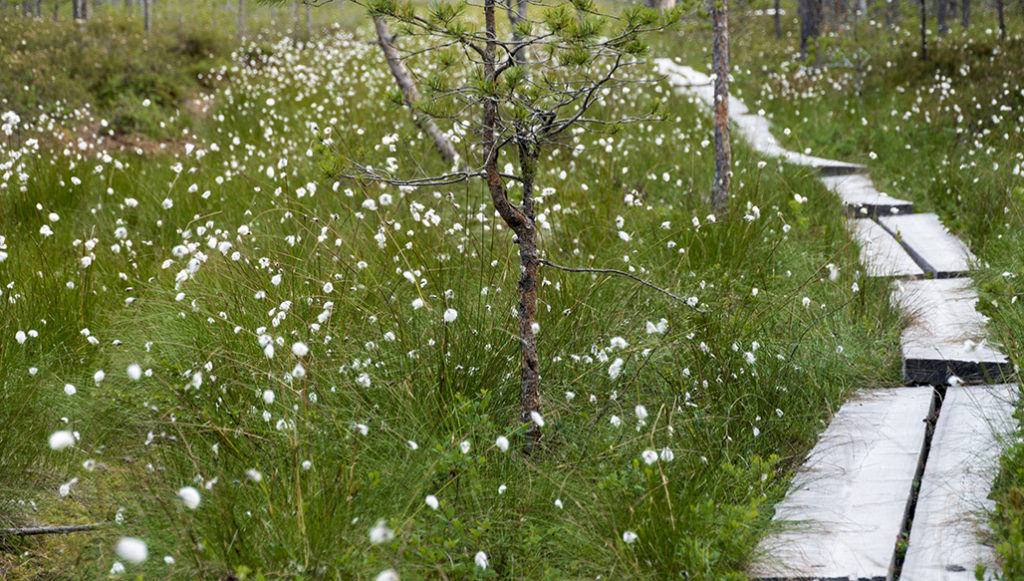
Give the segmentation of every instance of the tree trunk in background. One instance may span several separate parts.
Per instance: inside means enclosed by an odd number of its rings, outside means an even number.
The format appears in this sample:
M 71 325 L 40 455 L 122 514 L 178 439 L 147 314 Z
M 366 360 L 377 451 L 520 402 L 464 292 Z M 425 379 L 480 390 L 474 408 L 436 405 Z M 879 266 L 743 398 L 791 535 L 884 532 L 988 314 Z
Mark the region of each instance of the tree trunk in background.
M 806 59 L 808 55 L 808 44 L 812 39 L 816 42 L 817 37 L 820 36 L 822 4 L 822 0 L 799 0 L 799 4 L 798 9 L 801 22 L 801 33 L 800 48 L 802 58 Z M 815 60 L 819 58 L 816 53 Z
M 996 4 L 997 8 L 998 19 L 1000 34 L 1000 39 L 1005 41 L 1006 37 L 1006 28 L 1004 14 L 1004 0 L 997 0 Z
M 713 209 L 716 214 L 726 213 L 730 196 L 731 176 L 731 157 L 729 115 L 729 41 L 727 0 L 711 0 L 711 11 L 713 22 L 713 56 L 714 92 L 714 125 L 715 171 L 711 200 Z
M 894 26 L 895 22 L 899 15 L 899 5 L 898 0 L 887 0 L 886 17 L 886 23 L 888 27 Z
M 53 7 L 53 22 L 59 22 L 59 16 L 60 0 L 54 0 Z
M 937 0 L 937 10 L 936 14 L 937 20 L 937 30 L 940 35 L 944 35 L 948 33 L 949 29 L 947 22 L 948 0 Z
M 239 41 L 243 40 L 245 36 L 245 7 L 244 0 L 238 0 L 236 31 L 236 36 Z
M 526 19 L 527 15 L 527 0 L 511 0 L 508 5 L 507 10 L 508 16 L 512 29 L 513 41 L 517 43 L 522 42 L 522 38 L 516 28 L 518 24 Z M 528 55 L 526 48 L 519 48 L 512 57 L 517 66 L 526 67 Z
M 288 13 L 292 28 L 292 43 L 295 44 L 299 41 L 299 31 L 298 8 L 298 0 L 293 0 L 289 5 L 289 11 Z
M 308 1 L 304 2 L 305 10 L 305 33 L 307 41 L 311 36 L 311 6 Z
M 968 29 L 970 24 L 970 0 L 961 0 L 961 25 L 964 30 Z
M 774 0 L 774 11 L 773 18 L 775 37 L 776 39 L 780 39 L 782 36 L 781 26 L 780 5 L 780 0 Z
M 926 16 L 927 18 L 926 7 L 927 3 L 926 0 L 919 0 L 920 8 L 920 27 L 921 49 L 921 61 L 927 61 L 927 37 Z
M 142 0 L 143 8 L 144 24 L 144 28 L 147 35 L 151 34 L 151 4 L 152 0 Z

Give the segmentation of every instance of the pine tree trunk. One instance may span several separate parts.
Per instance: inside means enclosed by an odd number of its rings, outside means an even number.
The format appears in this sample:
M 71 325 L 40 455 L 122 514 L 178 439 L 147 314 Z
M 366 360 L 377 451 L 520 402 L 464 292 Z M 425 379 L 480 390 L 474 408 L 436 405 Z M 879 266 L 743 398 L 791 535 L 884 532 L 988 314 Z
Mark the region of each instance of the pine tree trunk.
M 142 0 L 143 7 L 144 25 L 145 31 L 148 37 L 151 33 L 151 4 L 152 0 Z
M 541 437 L 540 426 L 532 420 L 533 413 L 540 413 L 540 380 L 536 338 L 533 327 L 535 321 L 539 266 L 536 228 L 533 220 L 532 193 L 524 188 L 524 202 L 521 208 L 510 203 L 498 167 L 498 151 L 496 131 L 499 122 L 497 105 L 493 99 L 484 99 L 482 126 L 482 149 L 485 175 L 494 208 L 516 235 L 519 247 L 520 263 L 518 325 L 521 359 L 520 421 L 529 426 L 523 452 L 532 453 L 538 445 Z M 484 0 L 485 32 L 486 43 L 482 58 L 484 80 L 496 85 L 496 44 L 495 0 Z M 529 156 L 520 159 L 523 167 L 529 167 Z
M 998 19 L 1000 34 L 1000 39 L 1005 41 L 1006 37 L 1006 29 L 1004 11 L 1004 0 L 997 0 L 996 4 L 997 8 Z
M 305 34 L 307 41 L 311 36 L 311 6 L 308 2 L 304 2 L 305 10 Z
M 712 0 L 711 10 L 713 23 L 714 120 L 715 172 L 711 200 L 714 213 L 721 214 L 726 212 L 730 196 L 731 176 L 731 157 L 729 115 L 729 44 L 727 0 Z
M 508 5 L 507 10 L 508 16 L 512 30 L 513 40 L 517 45 L 522 42 L 522 38 L 517 29 L 517 25 L 526 19 L 527 11 L 527 0 L 511 0 Z M 525 67 L 526 63 L 526 48 L 517 48 L 512 58 L 517 66 Z
M 799 0 L 799 14 L 801 21 L 801 41 L 800 45 L 802 58 L 806 59 L 808 55 L 808 45 L 811 40 L 816 40 L 820 34 L 822 5 L 822 0 Z M 819 57 L 816 53 L 816 62 Z
M 948 34 L 949 30 L 947 23 L 948 0 L 937 0 L 937 10 L 936 14 L 937 22 L 937 30 L 940 35 Z
M 245 7 L 244 0 L 238 0 L 236 31 L 236 36 L 239 41 L 243 40 L 245 36 Z
M 961 14 L 961 25 L 964 30 L 968 29 L 970 25 L 970 0 L 961 0 L 961 6 L 960 4 Z
M 775 38 L 777 39 L 781 39 L 782 35 L 781 27 L 780 0 L 774 0 L 774 11 L 773 18 Z
M 927 4 L 926 0 L 919 0 L 920 8 L 920 28 L 921 50 L 921 61 L 927 61 L 927 28 L 926 26 L 927 18 L 926 8 Z

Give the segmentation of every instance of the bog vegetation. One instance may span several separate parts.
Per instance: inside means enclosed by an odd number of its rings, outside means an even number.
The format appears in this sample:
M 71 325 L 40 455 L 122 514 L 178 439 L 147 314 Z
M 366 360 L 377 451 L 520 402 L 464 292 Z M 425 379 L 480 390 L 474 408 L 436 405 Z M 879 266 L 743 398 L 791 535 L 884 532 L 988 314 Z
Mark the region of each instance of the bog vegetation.
M 312 35 L 300 35 L 288 7 L 250 7 L 246 39 L 236 44 L 231 12 L 170 1 L 157 5 L 151 35 L 117 6 L 100 7 L 84 25 L 4 15 L 0 24 L 0 525 L 103 523 L 95 532 L 33 539 L 0 538 L 0 572 L 13 580 L 48 574 L 85 578 L 474 578 L 739 579 L 794 470 L 836 408 L 853 389 L 898 383 L 900 315 L 886 304 L 886 283 L 865 278 L 845 232 L 840 204 L 809 171 L 760 157 L 734 141 L 732 199 L 725 215 L 710 213 L 713 127 L 709 115 L 643 65 L 594 105 L 596 118 L 614 120 L 655 112 L 640 122 L 564 132 L 536 160 L 535 213 L 540 256 L 560 265 L 625 271 L 683 297 L 685 305 L 627 278 L 540 268 L 535 326 L 541 382 L 543 445 L 527 456 L 515 442 L 531 425 L 520 417 L 518 251 L 483 182 L 401 187 L 359 177 L 353 163 L 393 174 L 440 175 L 450 170 L 403 105 L 364 10 L 350 4 L 314 8 Z M 989 33 L 983 12 L 970 32 L 933 42 L 931 61 L 919 63 L 909 31 L 865 18 L 822 38 L 814 69 L 798 53 L 798 34 L 776 43 L 759 5 L 733 9 L 735 88 L 752 109 L 765 108 L 791 147 L 865 163 L 893 190 L 949 217 L 984 262 L 979 280 L 995 337 L 1020 362 L 1022 221 L 1024 79 L 1020 36 Z M 1007 450 L 994 523 L 1009 578 L 1020 569 L 1024 447 Z M 695 9 L 679 25 L 649 37 L 650 54 L 705 66 L 711 23 Z M 439 127 L 464 159 L 477 159 L 480 136 L 463 123 L 441 122 Z M 442 63 L 422 58 L 414 69 L 425 79 Z M 405 51 L 423 40 L 396 29 Z

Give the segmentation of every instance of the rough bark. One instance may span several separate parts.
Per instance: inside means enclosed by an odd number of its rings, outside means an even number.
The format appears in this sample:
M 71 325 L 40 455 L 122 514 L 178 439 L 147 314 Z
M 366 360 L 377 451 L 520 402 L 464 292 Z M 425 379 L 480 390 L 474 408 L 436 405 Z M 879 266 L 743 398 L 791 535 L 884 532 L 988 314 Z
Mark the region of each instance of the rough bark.
M 403 95 L 404 102 L 411 111 L 415 125 L 430 136 L 438 153 L 450 164 L 456 163 L 458 155 L 449 141 L 430 117 L 417 110 L 414 104 L 421 100 L 415 81 L 410 74 L 394 44 L 394 38 L 383 18 L 375 17 L 374 21 L 379 45 L 383 52 L 391 72 Z
M 947 24 L 947 15 L 949 4 L 949 0 L 937 0 L 936 14 L 937 22 L 937 30 L 940 35 L 944 35 L 949 32 L 949 28 Z
M 780 40 L 782 36 L 781 26 L 780 5 L 780 0 L 774 0 L 774 10 L 773 19 L 775 38 Z
M 539 266 L 536 229 L 532 216 L 532 200 L 524 188 L 524 203 L 522 208 L 515 207 L 508 199 L 498 167 L 498 147 L 496 141 L 496 129 L 498 121 L 497 103 L 491 98 L 486 98 L 483 105 L 482 132 L 482 151 L 484 158 L 484 171 L 493 206 L 518 239 L 520 262 L 518 325 L 521 356 L 521 400 L 520 421 L 528 425 L 524 452 L 531 453 L 538 444 L 541 436 L 540 427 L 532 421 L 532 414 L 540 412 L 539 375 L 539 362 L 533 325 L 535 321 Z M 484 9 L 486 42 L 482 57 L 484 78 L 491 85 L 497 84 L 496 61 L 496 44 L 495 0 L 484 0 Z
M 729 118 L 729 45 L 727 0 L 712 0 L 711 10 L 713 22 L 714 121 L 715 171 L 711 200 L 714 211 L 720 215 L 727 210 L 730 195 L 731 177 L 731 156 Z
M 799 4 L 798 9 L 801 22 L 801 33 L 800 48 L 802 58 L 806 59 L 808 54 L 808 45 L 810 41 L 817 39 L 820 34 L 822 6 L 822 0 L 799 0 Z

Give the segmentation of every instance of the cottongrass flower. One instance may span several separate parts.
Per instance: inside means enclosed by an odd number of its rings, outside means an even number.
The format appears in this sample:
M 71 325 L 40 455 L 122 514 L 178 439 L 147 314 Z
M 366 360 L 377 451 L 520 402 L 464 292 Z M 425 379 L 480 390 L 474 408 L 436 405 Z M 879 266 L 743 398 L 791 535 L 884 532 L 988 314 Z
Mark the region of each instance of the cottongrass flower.
M 530 413 L 531 421 L 539 427 L 544 427 L 545 422 L 542 416 L 536 411 L 531 411 Z
M 295 342 L 291 348 L 292 352 L 295 356 L 300 358 L 304 357 L 308 354 L 309 350 L 308 346 L 302 342 Z
M 416 451 L 414 450 L 418 450 L 419 446 L 415 441 L 409 440 L 408 439 L 407 444 L 411 450 Z
M 386 543 L 390 541 L 394 538 L 394 534 L 392 530 L 386 526 L 386 521 L 382 519 L 377 521 L 376 525 L 370 530 L 370 542 L 376 545 Z
M 127 374 L 132 381 L 137 381 L 141 379 L 142 373 L 142 369 L 140 365 L 136 363 L 133 363 L 128 366 L 126 370 Z
M 611 424 L 615 427 L 619 427 L 621 424 L 621 418 L 620 418 L 616 415 L 612 415 L 609 420 Z
M 143 540 L 132 537 L 122 537 L 117 543 L 115 547 L 115 552 L 120 558 L 133 564 L 140 564 L 148 558 L 148 549 L 146 544 Z
M 498 487 L 498 494 L 502 496 L 507 489 L 507 485 L 503 484 Z
M 486 553 L 482 551 L 478 551 L 475 556 L 474 559 L 476 566 L 482 569 L 487 569 L 489 562 L 488 557 Z
M 67 395 L 73 395 L 77 393 L 77 390 L 75 386 L 71 384 L 67 383 L 64 387 L 64 390 Z
M 399 576 L 395 570 L 391 569 L 387 569 L 382 571 L 375 577 L 375 581 L 399 581 Z
M 49 442 L 51 449 L 56 450 L 62 450 L 70 447 L 75 444 L 75 438 L 72 432 L 64 430 L 57 431 L 50 435 Z
M 468 440 L 466 441 L 462 441 L 459 446 L 462 453 L 464 454 L 468 454 L 471 448 L 471 444 Z
M 301 464 L 302 469 L 305 470 L 310 470 L 312 466 L 312 464 L 311 460 L 306 459 L 308 460 L 304 460 Z
M 200 503 L 201 497 L 199 492 L 196 488 L 189 486 L 178 489 L 177 496 L 188 509 L 195 510 Z
M 439 508 L 439 502 L 438 498 L 434 495 L 426 495 L 425 502 L 431 509 L 436 510 Z
M 637 405 L 635 408 L 635 413 L 639 421 L 643 422 L 648 416 L 648 413 L 646 409 L 643 405 Z
M 670 462 L 674 460 L 674 452 L 670 448 L 666 447 L 661 450 L 660 455 L 661 460 L 665 462 Z
M 276 397 L 274 391 L 268 389 L 263 392 L 262 397 L 265 403 L 269 405 L 274 403 Z
M 502 452 L 507 452 L 509 448 L 510 444 L 509 440 L 504 436 L 499 436 L 495 442 L 495 446 Z
M 559 509 L 564 509 L 564 505 L 561 499 L 559 498 L 554 501 L 554 505 Z
M 425 305 L 424 301 L 420 298 L 417 298 L 412 301 L 412 306 L 414 310 L 417 310 L 421 308 Z
M 245 475 L 251 480 L 255 482 L 262 482 L 262 475 L 260 471 L 256 469 L 253 468 L 246 470 Z
M 103 370 L 99 370 L 97 371 L 96 371 L 93 377 L 94 381 L 97 385 L 101 383 L 105 378 L 105 373 Z
M 635 532 L 631 531 L 625 531 L 622 536 L 623 541 L 628 544 L 631 544 L 637 540 L 638 536 Z
M 121 562 L 117 561 L 112 564 L 110 571 L 110 575 L 119 575 L 125 572 L 125 566 Z
M 620 375 L 624 362 L 622 358 L 616 358 L 613 362 L 608 369 L 608 373 L 611 379 L 616 379 Z
M 648 465 L 653 465 L 658 459 L 658 453 L 653 450 L 646 450 L 642 452 L 642 457 L 644 461 Z
M 458 312 L 452 308 L 447 308 L 443 314 L 443 318 L 444 322 L 449 323 L 454 322 L 458 316 Z

